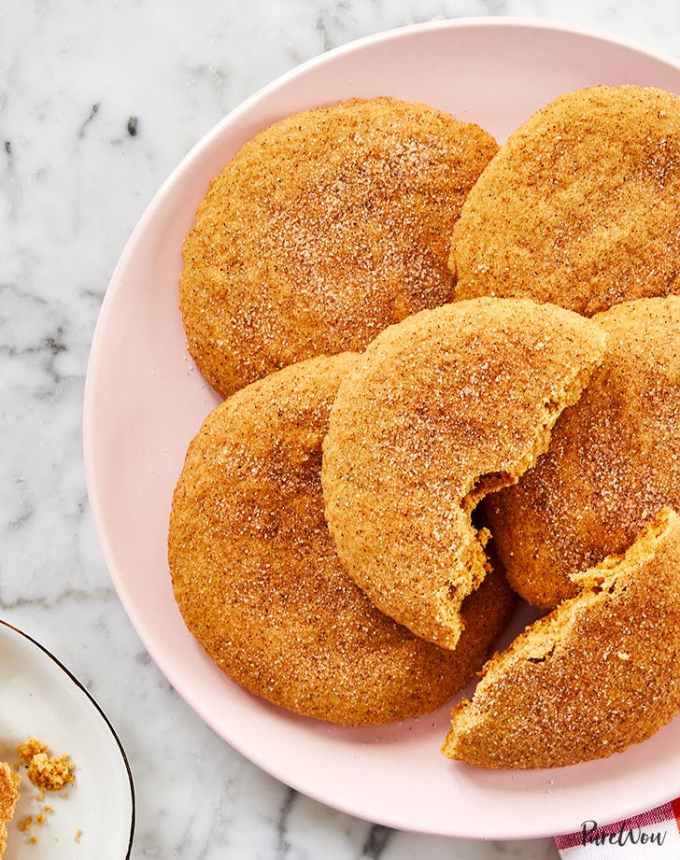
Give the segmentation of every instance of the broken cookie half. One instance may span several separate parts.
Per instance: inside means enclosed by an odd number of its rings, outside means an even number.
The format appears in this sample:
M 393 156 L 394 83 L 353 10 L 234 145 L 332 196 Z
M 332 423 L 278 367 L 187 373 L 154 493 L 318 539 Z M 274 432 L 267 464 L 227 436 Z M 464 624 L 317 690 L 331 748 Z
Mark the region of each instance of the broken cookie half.
M 14 816 L 16 804 L 19 797 L 19 778 L 15 771 L 5 762 L 0 762 L 0 859 L 4 856 L 7 843 L 7 826 L 11 821 Z
M 564 408 L 574 403 L 603 357 L 606 335 L 595 323 L 563 309 L 526 300 L 485 298 L 448 305 L 414 315 L 383 332 L 371 343 L 339 387 L 324 442 L 322 480 L 327 521 L 344 568 L 380 610 L 421 637 L 446 648 L 455 648 L 463 629 L 461 604 L 482 582 L 489 567 L 484 548 L 489 533 L 473 524 L 473 509 L 486 494 L 515 483 L 548 447 L 551 429 Z
M 453 712 L 452 726 L 442 749 L 446 756 L 487 768 L 543 768 L 569 765 L 608 756 L 650 737 L 680 711 L 680 518 L 671 508 L 662 509 L 623 556 L 609 556 L 601 564 L 572 577 L 581 592 L 532 625 L 505 650 L 487 662 L 472 700 L 460 703 Z

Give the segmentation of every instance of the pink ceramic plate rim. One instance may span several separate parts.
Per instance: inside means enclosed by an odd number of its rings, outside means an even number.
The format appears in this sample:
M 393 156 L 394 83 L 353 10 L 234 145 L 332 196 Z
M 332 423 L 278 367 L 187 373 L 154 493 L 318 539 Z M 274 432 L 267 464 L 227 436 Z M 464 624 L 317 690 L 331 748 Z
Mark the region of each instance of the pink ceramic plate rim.
M 175 674 L 169 650 L 156 647 L 130 596 L 122 574 L 116 565 L 106 526 L 94 462 L 93 442 L 95 421 L 94 410 L 94 380 L 103 355 L 100 345 L 101 335 L 128 262 L 143 239 L 147 226 L 164 204 L 170 190 L 188 165 L 200 157 L 216 138 L 245 115 L 257 102 L 306 72 L 337 57 L 377 43 L 392 41 L 437 29 L 482 28 L 520 28 L 582 37 L 604 44 L 621 46 L 677 69 L 680 65 L 672 59 L 650 52 L 627 40 L 613 39 L 578 28 L 531 19 L 502 18 L 466 18 L 436 21 L 391 30 L 359 39 L 316 57 L 298 66 L 262 88 L 233 110 L 192 148 L 163 184 L 150 203 L 130 236 L 111 278 L 100 312 L 93 338 L 88 365 L 84 397 L 83 426 L 83 446 L 88 493 L 104 558 L 120 599 L 137 632 L 160 669 L 187 702 L 211 728 L 255 764 L 278 779 L 309 796 L 351 815 L 366 818 L 366 813 L 349 799 L 341 802 L 323 785 L 307 780 L 303 772 L 294 776 L 264 758 L 255 747 L 240 743 L 238 737 L 228 737 L 223 728 L 217 726 L 205 701 L 192 695 L 180 675 Z M 490 819 L 484 833 L 472 833 L 453 816 L 452 826 L 446 829 L 422 827 L 383 815 L 376 822 L 395 828 L 442 835 L 480 838 L 515 839 L 554 835 L 557 830 L 539 821 L 522 829 L 513 828 L 506 822 L 500 825 Z M 670 795 L 680 790 L 680 780 L 677 786 L 660 785 L 652 797 L 648 791 L 642 801 L 631 799 L 629 804 L 618 807 L 609 820 L 627 817 L 668 800 Z

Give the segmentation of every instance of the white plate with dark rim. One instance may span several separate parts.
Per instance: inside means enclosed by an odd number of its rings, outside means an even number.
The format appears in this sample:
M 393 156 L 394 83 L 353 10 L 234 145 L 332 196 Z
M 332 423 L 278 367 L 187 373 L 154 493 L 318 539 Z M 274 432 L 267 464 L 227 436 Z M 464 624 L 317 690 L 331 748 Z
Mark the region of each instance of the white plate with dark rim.
M 70 753 L 76 767 L 76 782 L 63 793 L 48 793 L 43 801 L 37 800 L 37 791 L 22 774 L 22 793 L 14 822 L 10 824 L 6 860 L 127 860 L 131 856 L 135 819 L 135 800 L 132 773 L 122 745 L 104 712 L 77 678 L 48 650 L 29 635 L 0 619 L 0 759 L 16 764 L 16 745 L 32 735 L 47 743 L 54 754 Z M 26 816 L 37 814 L 45 803 L 54 808 L 43 826 L 34 825 L 31 832 L 38 840 L 36 844 L 27 845 L 29 834 L 18 831 L 17 822 Z

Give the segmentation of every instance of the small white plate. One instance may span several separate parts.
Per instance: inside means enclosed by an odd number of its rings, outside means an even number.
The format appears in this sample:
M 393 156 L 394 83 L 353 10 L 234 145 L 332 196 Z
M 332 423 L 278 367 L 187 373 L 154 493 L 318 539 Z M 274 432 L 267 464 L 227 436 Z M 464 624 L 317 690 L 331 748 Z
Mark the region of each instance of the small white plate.
M 119 740 L 104 713 L 80 682 L 45 648 L 26 634 L 0 620 L 0 760 L 16 763 L 16 745 L 32 735 L 47 743 L 54 754 L 70 753 L 76 767 L 76 781 L 62 798 L 61 793 L 49 793 L 42 802 L 36 799 L 37 791 L 22 773 L 22 793 L 15 820 L 10 826 L 6 860 L 115 860 L 127 860 L 131 853 L 135 817 L 134 786 L 129 764 Z M 25 816 L 37 814 L 45 803 L 54 809 L 43 826 L 33 826 L 32 832 L 39 841 L 33 845 L 27 844 L 29 836 L 19 831 L 15 823 Z M 77 831 L 81 831 L 80 841 L 76 842 Z

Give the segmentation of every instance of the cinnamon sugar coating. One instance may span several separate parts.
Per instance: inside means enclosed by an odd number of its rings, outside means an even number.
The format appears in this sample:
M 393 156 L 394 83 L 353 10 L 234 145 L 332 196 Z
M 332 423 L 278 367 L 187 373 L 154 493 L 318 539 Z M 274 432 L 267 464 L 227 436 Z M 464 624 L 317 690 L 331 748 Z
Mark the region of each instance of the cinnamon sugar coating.
M 541 768 L 563 766 L 608 756 L 648 738 L 680 712 L 680 519 L 671 509 L 665 509 L 652 521 L 623 557 L 615 556 L 573 578 L 581 592 L 532 625 L 505 650 L 488 661 L 472 700 L 460 703 L 453 711 L 452 727 L 443 747 L 444 755 L 478 766 L 492 768 Z
M 380 610 L 422 637 L 449 649 L 455 647 L 465 623 L 460 616 L 461 602 L 483 581 L 488 563 L 483 548 L 487 533 L 477 533 L 471 521 L 472 509 L 489 491 L 512 483 L 547 449 L 551 428 L 564 407 L 574 402 L 603 354 L 605 335 L 595 323 L 561 308 L 522 300 L 483 298 L 424 311 L 379 334 L 340 384 L 324 445 L 322 480 L 328 524 L 344 567 Z
M 496 539 L 498 551 L 512 585 L 527 601 L 547 609 L 576 592 L 568 574 L 594 565 L 608 554 L 622 552 L 649 518 L 665 503 L 680 510 L 680 296 L 622 303 L 593 319 L 608 333 L 608 348 L 601 367 L 595 371 L 580 400 L 562 414 L 554 429 L 548 451 L 517 485 L 488 498 L 484 505 L 485 519 Z
M 427 713 L 447 701 L 477 670 L 508 615 L 513 600 L 503 577 L 494 573 L 463 607 L 468 629 L 454 653 L 422 641 L 378 611 L 342 569 L 325 522 L 320 480 L 321 445 L 338 385 L 357 362 L 357 356 L 347 353 L 332 357 L 322 357 L 291 366 L 234 394 L 209 415 L 190 447 L 174 496 L 169 535 L 169 558 L 175 596 L 187 626 L 218 666 L 249 691 L 298 713 L 348 725 L 379 724 Z
M 412 313 L 452 300 L 453 280 L 447 266 L 451 233 L 468 191 L 497 149 L 495 141 L 478 126 L 462 123 L 440 110 L 387 98 L 347 101 L 297 114 L 277 122 L 245 144 L 213 182 L 198 209 L 195 223 L 184 244 L 180 303 L 190 351 L 203 375 L 224 396 L 280 368 L 312 356 L 362 349 L 380 330 Z
M 515 296 L 556 303 L 589 316 L 624 300 L 680 293 L 680 96 L 661 90 L 636 86 L 599 86 L 563 95 L 537 112 L 508 139 L 469 195 L 453 233 L 450 267 L 457 273 L 456 299 L 482 295 Z

